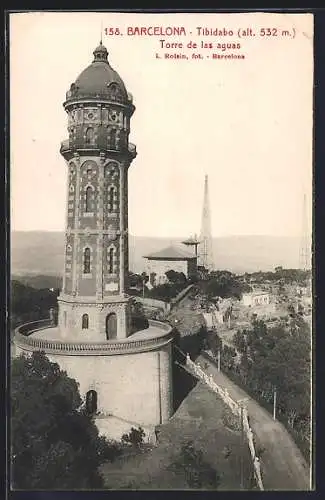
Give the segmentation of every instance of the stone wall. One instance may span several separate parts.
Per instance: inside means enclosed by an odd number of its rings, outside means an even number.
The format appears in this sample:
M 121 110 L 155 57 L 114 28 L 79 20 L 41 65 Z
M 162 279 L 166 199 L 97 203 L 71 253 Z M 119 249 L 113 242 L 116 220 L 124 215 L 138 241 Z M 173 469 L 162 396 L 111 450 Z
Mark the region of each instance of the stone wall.
M 188 295 L 193 288 L 195 286 L 192 284 L 190 285 L 180 292 L 179 292 L 177 296 L 171 300 L 171 306 L 173 307 L 176 305 Z
M 144 297 L 146 298 L 136 296 L 136 301 L 140 302 L 145 306 L 161 309 L 165 312 L 169 312 L 171 307 L 169 303 L 162 300 L 150 298 Z
M 105 356 L 88 355 L 73 356 L 57 354 L 46 354 L 50 360 L 59 364 L 60 368 L 67 371 L 68 376 L 78 380 L 81 397 L 85 399 L 87 391 L 92 390 L 97 391 L 98 409 L 104 417 L 111 415 L 145 426 L 154 426 L 168 421 L 173 412 L 172 359 L 172 353 L 171 342 L 159 349 L 131 354 L 124 354 Z M 24 351 L 17 347 L 16 356 Z
M 186 366 L 190 368 L 198 378 L 204 382 L 225 402 L 232 412 L 233 414 L 242 419 L 243 428 L 246 435 L 247 440 L 251 455 L 251 457 L 254 469 L 254 474 L 257 485 L 260 490 L 264 490 L 264 488 L 261 474 L 260 461 L 256 454 L 253 432 L 249 424 L 249 417 L 247 409 L 244 405 L 232 399 L 229 394 L 227 389 L 220 386 L 215 382 L 211 374 L 207 375 L 201 367 L 199 363 L 196 363 L 191 360 L 189 355 L 187 353 L 186 360 Z

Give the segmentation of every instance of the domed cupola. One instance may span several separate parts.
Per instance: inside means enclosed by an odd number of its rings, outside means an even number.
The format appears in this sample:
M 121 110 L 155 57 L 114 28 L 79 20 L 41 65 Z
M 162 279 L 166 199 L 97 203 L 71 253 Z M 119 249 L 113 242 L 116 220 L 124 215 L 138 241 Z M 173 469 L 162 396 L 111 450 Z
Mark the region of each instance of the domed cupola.
M 85 150 L 90 154 L 96 155 L 98 151 L 116 154 L 123 154 L 127 152 L 128 157 L 134 158 L 136 154 L 135 147 L 128 142 L 130 127 L 130 119 L 135 109 L 132 96 L 126 89 L 123 81 L 116 71 L 112 68 L 108 60 L 108 52 L 105 46 L 100 42 L 99 46 L 93 51 L 94 58 L 91 64 L 79 74 L 75 82 L 71 84 L 70 89 L 67 93 L 64 107 L 68 115 L 68 124 L 69 140 L 62 142 L 61 153 L 67 158 L 71 157 L 73 153 Z
M 82 99 L 89 98 L 93 100 L 101 99 L 116 102 L 123 104 L 129 104 L 128 94 L 123 81 L 116 71 L 112 68 L 108 60 L 108 52 L 105 46 L 100 41 L 100 45 L 93 52 L 94 58 L 92 62 L 78 77 L 75 82 L 71 84 L 70 88 L 66 95 L 66 104 L 77 99 Z

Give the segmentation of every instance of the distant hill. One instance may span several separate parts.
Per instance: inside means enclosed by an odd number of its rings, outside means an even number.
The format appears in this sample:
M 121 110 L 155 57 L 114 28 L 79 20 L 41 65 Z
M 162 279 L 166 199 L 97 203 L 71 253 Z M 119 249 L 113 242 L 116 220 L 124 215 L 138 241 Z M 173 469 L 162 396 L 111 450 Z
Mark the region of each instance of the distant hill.
M 297 268 L 299 264 L 299 238 L 289 237 L 255 236 L 233 236 L 229 237 L 213 238 L 214 258 L 216 269 L 227 269 L 236 273 L 272 270 L 277 266 L 281 266 L 285 268 Z M 22 232 L 12 232 L 11 239 L 11 269 L 13 274 L 29 274 L 62 275 L 63 265 L 64 233 L 40 231 Z M 142 256 L 161 249 L 173 243 L 181 242 L 183 238 L 161 238 L 133 236 L 129 237 L 130 259 L 130 270 L 137 272 L 143 272 L 145 262 Z

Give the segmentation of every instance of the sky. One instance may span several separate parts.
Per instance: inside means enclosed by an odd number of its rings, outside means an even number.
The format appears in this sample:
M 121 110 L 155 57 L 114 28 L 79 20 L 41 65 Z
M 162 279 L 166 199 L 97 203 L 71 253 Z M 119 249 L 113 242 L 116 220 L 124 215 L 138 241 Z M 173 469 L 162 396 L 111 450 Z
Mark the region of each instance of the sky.
M 59 154 L 60 142 L 67 138 L 67 116 L 62 106 L 66 92 L 81 72 L 92 62 L 94 48 L 98 45 L 102 31 L 103 44 L 108 48 L 110 64 L 120 75 L 133 96 L 136 109 L 131 121 L 130 141 L 136 145 L 138 153 L 129 170 L 129 230 L 132 235 L 169 237 L 188 236 L 200 232 L 204 182 L 204 176 L 208 174 L 212 233 L 214 237 L 236 235 L 301 236 L 303 224 L 303 196 L 307 197 L 307 225 L 311 228 L 312 181 L 313 16 L 308 14 L 144 14 L 73 12 L 29 12 L 10 15 L 10 120 L 11 230 L 36 230 L 63 231 L 65 223 L 67 168 L 64 160 Z M 137 26 L 184 27 L 186 35 L 131 36 L 126 29 Z M 197 35 L 197 26 L 228 31 L 228 35 Z M 244 54 L 246 59 L 213 59 L 212 54 Z M 183 43 L 183 48 L 162 48 L 160 39 L 170 43 Z M 165 54 L 185 54 L 189 59 L 165 59 Z M 104 28 L 119 28 L 122 35 L 107 35 Z M 272 36 L 260 36 L 266 28 L 271 28 Z M 214 44 L 213 49 L 200 47 L 201 42 Z M 234 44 L 223 51 L 218 43 Z M 199 44 L 197 49 L 187 47 L 190 41 Z M 251 28 L 255 36 L 244 36 Z M 203 57 L 193 59 L 192 52 Z

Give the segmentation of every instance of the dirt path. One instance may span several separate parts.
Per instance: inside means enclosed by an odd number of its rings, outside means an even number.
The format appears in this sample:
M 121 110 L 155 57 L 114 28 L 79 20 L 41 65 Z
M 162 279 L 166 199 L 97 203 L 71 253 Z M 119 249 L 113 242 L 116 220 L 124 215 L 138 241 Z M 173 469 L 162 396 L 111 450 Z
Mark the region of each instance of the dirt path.
M 260 457 L 263 482 L 265 490 L 310 490 L 310 473 L 309 468 L 297 446 L 284 426 L 279 422 L 273 420 L 272 416 L 226 376 L 222 373 L 218 371 L 215 365 L 204 357 L 200 356 L 196 361 L 203 366 L 208 366 L 205 370 L 208 374 L 211 373 L 216 383 L 228 389 L 230 396 L 235 400 L 248 398 L 247 407 L 250 418 L 250 424 L 253 430 L 259 445 L 264 450 Z

